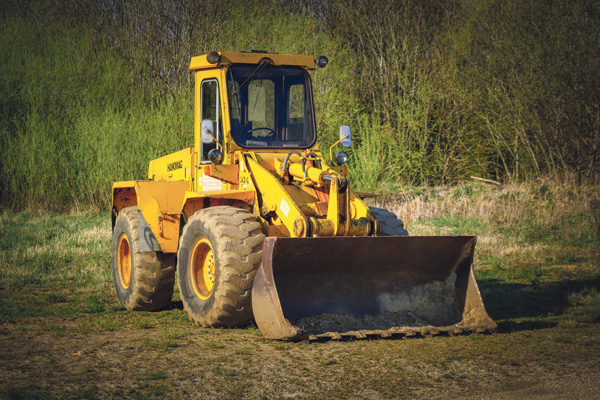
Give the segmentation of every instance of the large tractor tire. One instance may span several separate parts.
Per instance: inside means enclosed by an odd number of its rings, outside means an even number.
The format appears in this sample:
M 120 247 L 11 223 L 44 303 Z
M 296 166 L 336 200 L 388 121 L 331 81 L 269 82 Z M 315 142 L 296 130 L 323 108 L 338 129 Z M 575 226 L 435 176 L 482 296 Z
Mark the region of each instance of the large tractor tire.
M 140 252 L 137 207 L 126 207 L 120 211 L 116 220 L 113 232 L 112 253 L 112 276 L 118 301 L 128 309 L 139 311 L 155 311 L 169 306 L 172 297 L 175 277 L 176 263 L 176 255 L 159 252 Z
M 184 308 L 195 323 L 204 327 L 232 327 L 244 325 L 253 319 L 251 293 L 255 275 L 261 263 L 263 242 L 265 237 L 261 230 L 261 226 L 253 215 L 246 211 L 231 206 L 217 206 L 197 211 L 190 217 L 184 228 L 179 247 L 177 268 L 180 293 Z
M 372 216 L 380 221 L 381 225 L 379 236 L 407 236 L 409 235 L 407 231 L 404 227 L 403 222 L 393 213 L 389 211 L 382 208 L 373 207 L 369 207 L 369 210 Z

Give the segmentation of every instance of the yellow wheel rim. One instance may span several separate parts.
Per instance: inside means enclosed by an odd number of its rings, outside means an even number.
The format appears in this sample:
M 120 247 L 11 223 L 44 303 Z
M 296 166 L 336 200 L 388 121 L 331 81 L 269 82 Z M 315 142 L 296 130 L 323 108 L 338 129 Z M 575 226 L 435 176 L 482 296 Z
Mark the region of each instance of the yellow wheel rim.
M 200 299 L 205 300 L 211 297 L 214 288 L 216 273 L 216 268 L 213 250 L 207 238 L 199 238 L 196 242 L 193 248 L 190 261 L 190 276 L 193 288 L 196 294 Z
M 120 281 L 123 288 L 127 289 L 129 286 L 131 278 L 131 255 L 129 242 L 127 237 L 124 233 L 119 237 L 118 248 L 118 272 Z

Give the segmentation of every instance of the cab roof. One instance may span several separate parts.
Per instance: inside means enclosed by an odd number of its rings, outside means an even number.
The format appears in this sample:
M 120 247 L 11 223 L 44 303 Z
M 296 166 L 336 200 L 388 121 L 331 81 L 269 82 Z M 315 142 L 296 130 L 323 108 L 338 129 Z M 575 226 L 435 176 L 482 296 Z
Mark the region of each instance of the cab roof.
M 258 64 L 261 60 L 266 58 L 272 61 L 273 65 L 299 66 L 311 70 L 315 70 L 315 61 L 312 56 L 302 55 L 293 55 L 277 54 L 262 52 L 217 52 L 220 56 L 220 61 L 216 64 L 212 64 L 207 61 L 207 54 L 203 55 L 192 57 L 189 70 L 195 70 L 213 68 L 220 66 L 240 63 L 243 64 Z

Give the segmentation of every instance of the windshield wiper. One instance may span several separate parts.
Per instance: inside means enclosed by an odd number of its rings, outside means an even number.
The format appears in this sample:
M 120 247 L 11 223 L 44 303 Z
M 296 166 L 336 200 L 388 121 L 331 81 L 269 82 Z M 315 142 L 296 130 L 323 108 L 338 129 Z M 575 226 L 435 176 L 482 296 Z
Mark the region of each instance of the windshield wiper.
M 269 64 L 269 61 L 261 61 L 259 64 L 245 80 L 241 83 L 237 89 L 233 94 L 233 96 L 238 96 L 241 90 L 259 73 Z
M 238 118 L 241 118 L 241 106 L 239 102 L 238 92 L 239 91 L 235 89 L 235 82 L 233 76 L 232 69 L 230 68 L 229 67 L 228 72 L 230 77 L 232 93 L 232 97 L 235 98 L 236 108 L 238 112 Z

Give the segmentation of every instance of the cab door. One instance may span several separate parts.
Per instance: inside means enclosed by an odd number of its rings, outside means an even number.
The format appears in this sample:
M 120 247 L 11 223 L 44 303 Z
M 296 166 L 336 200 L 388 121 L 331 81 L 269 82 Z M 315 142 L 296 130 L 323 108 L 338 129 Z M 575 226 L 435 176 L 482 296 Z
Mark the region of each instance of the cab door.
M 195 110 L 195 146 L 197 153 L 198 162 L 196 166 L 197 186 L 197 190 L 204 191 L 222 190 L 222 182 L 210 176 L 210 162 L 208 158 L 208 152 L 218 147 L 223 153 L 223 129 L 219 83 L 217 77 L 200 77 L 201 73 L 197 73 L 196 77 L 195 94 L 196 105 Z M 210 121 L 212 124 L 212 136 L 217 139 L 219 145 L 213 141 L 209 143 L 202 139 L 201 129 L 203 125 L 203 121 Z

